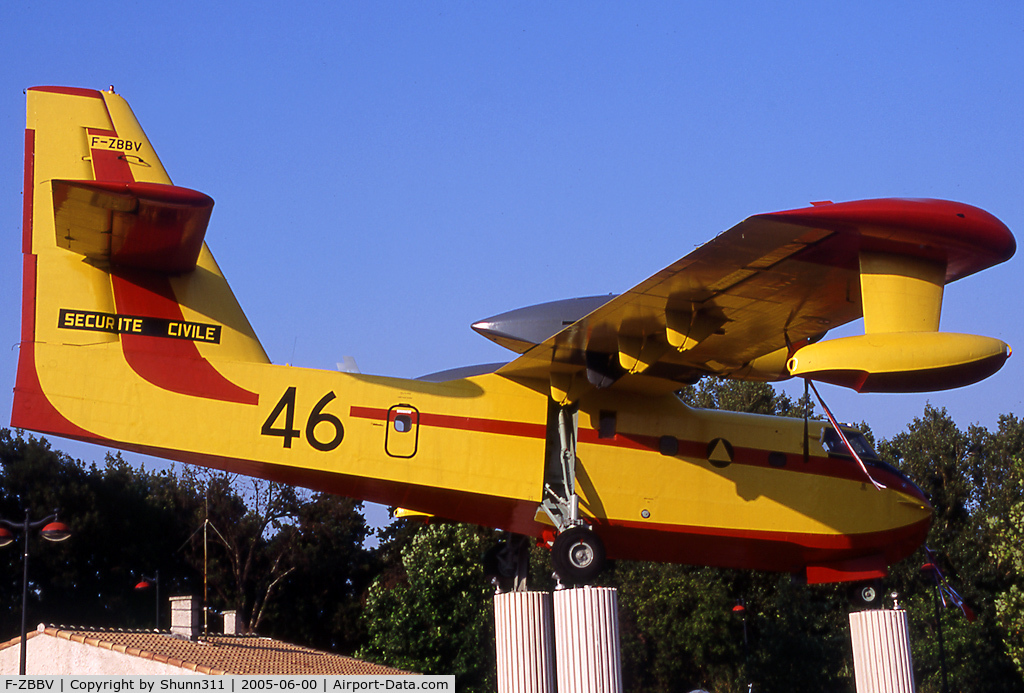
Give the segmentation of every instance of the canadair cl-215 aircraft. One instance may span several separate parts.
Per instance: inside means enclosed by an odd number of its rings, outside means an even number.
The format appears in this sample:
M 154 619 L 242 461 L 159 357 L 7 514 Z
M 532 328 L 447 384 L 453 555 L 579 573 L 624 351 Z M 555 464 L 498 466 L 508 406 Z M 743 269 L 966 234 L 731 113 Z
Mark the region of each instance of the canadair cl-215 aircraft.
M 472 327 L 520 355 L 507 364 L 412 380 L 272 365 L 204 241 L 214 201 L 200 192 L 174 185 L 125 100 L 111 91 L 38 86 L 28 90 L 25 147 L 22 330 L 12 426 L 335 493 L 537 538 L 552 545 L 555 570 L 568 584 L 588 580 L 608 556 L 794 573 L 812 583 L 873 580 L 924 542 L 932 509 L 917 485 L 873 454 L 861 435 L 833 423 L 702 410 L 685 405 L 675 392 L 705 375 L 764 382 L 799 377 L 869 392 L 926 391 L 967 385 L 996 372 L 1011 352 L 999 339 L 937 331 L 944 285 L 1012 257 L 1016 244 L 1006 225 L 980 209 L 949 201 L 882 199 L 819 205 L 750 217 L 619 296 L 562 301 L 497 315 Z M 863 317 L 865 334 L 823 341 L 824 332 Z

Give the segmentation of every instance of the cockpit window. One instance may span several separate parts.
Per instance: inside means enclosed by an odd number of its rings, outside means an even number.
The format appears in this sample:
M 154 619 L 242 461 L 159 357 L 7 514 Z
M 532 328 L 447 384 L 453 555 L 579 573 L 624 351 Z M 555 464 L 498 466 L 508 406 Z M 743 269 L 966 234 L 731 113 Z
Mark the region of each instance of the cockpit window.
M 842 427 L 843 432 L 850 444 L 862 461 L 868 468 L 882 470 L 894 475 L 907 484 L 915 488 L 923 495 L 919 488 L 901 471 L 881 459 L 862 433 L 853 429 Z M 822 445 L 830 457 L 841 458 L 854 465 L 853 457 L 834 428 L 828 426 L 823 430 L 822 439 Z
M 853 449 L 862 460 L 878 461 L 879 457 L 863 434 L 856 430 L 843 428 L 843 432 Z M 830 456 L 834 455 L 848 457 L 853 457 L 834 428 L 829 427 L 824 430 L 822 440 L 823 447 Z

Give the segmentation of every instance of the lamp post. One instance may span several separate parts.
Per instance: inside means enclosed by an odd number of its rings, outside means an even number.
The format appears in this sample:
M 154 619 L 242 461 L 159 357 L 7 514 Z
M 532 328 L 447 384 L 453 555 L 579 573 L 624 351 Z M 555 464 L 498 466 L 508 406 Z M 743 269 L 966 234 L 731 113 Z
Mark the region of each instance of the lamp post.
M 159 632 L 160 611 L 159 572 L 158 569 L 153 577 L 142 575 L 140 580 L 135 586 L 134 590 L 144 590 L 149 588 L 152 583 L 155 587 L 155 598 L 156 602 L 155 617 L 155 629 Z
M 934 611 L 935 615 L 939 652 L 942 687 L 942 693 L 948 693 L 948 686 L 946 662 L 942 629 L 940 605 L 938 568 L 933 562 L 929 562 L 922 565 L 921 570 L 925 574 L 930 576 L 933 584 Z
M 31 521 L 29 511 L 26 509 L 24 521 L 19 523 L 0 518 L 0 546 L 5 546 L 11 543 L 15 537 L 7 528 L 15 531 L 19 531 L 24 535 L 23 568 L 23 582 L 21 616 L 21 634 L 20 667 L 19 672 L 22 676 L 26 673 L 27 631 L 27 590 L 28 582 L 29 532 L 34 529 L 42 527 L 41 534 L 47 541 L 58 542 L 65 540 L 70 537 L 71 533 L 67 525 L 58 521 L 56 513 L 37 521 Z
M 747 611 L 744 600 L 740 599 L 732 608 L 732 613 L 740 618 L 742 622 L 743 632 L 743 670 L 744 678 L 747 679 L 748 691 L 753 691 L 753 685 L 749 680 L 749 646 L 747 626 Z

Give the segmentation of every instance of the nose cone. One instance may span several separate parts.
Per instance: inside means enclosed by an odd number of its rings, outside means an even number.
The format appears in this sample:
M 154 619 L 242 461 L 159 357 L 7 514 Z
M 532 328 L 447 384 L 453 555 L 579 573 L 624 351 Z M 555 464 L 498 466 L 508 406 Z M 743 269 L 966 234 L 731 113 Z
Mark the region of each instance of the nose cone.
M 881 540 L 879 544 L 880 552 L 884 555 L 887 565 L 892 565 L 910 556 L 925 542 L 932 523 L 933 509 L 927 498 L 918 486 L 906 479 L 903 483 L 890 485 L 884 493 L 890 493 L 888 506 L 890 510 L 889 516 L 890 528 L 877 535 Z
M 926 528 L 930 526 L 934 510 L 923 490 L 908 478 L 903 477 L 899 485 L 891 488 L 898 496 L 897 504 L 901 510 L 901 515 L 906 514 L 905 519 L 910 520 L 905 524 L 917 524 L 927 519 Z
M 921 508 L 922 512 L 930 516 L 933 514 L 933 508 L 923 490 L 917 484 L 912 481 L 908 480 L 904 489 L 902 489 L 903 493 L 907 495 L 910 500 L 907 501 L 916 504 Z
M 927 531 L 930 527 L 932 522 L 934 511 L 931 505 L 926 501 L 917 501 L 916 499 L 913 501 L 905 500 L 900 502 L 909 512 L 913 519 L 910 524 L 923 527 L 923 532 L 926 536 Z M 922 544 L 925 536 L 921 536 Z
M 610 300 L 614 295 L 585 297 L 550 302 L 513 310 L 478 321 L 472 325 L 472 329 L 495 342 L 518 353 L 522 353 L 552 336 Z

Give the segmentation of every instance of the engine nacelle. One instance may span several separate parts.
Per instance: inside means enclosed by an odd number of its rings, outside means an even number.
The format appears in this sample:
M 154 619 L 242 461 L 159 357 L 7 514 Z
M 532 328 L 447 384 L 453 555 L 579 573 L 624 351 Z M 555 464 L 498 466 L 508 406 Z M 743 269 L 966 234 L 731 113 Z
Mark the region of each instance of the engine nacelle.
M 791 375 L 848 387 L 860 392 L 920 392 L 950 389 L 975 383 L 995 373 L 1011 354 L 1010 346 L 998 339 L 966 334 L 935 332 L 892 332 L 868 334 L 829 340 L 805 346 L 796 351 L 786 364 Z

